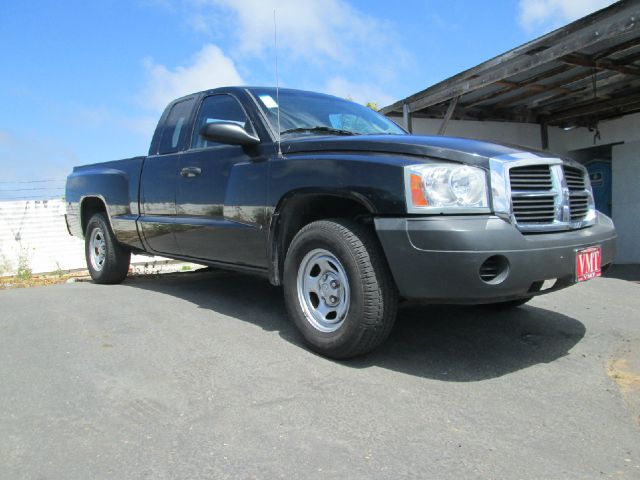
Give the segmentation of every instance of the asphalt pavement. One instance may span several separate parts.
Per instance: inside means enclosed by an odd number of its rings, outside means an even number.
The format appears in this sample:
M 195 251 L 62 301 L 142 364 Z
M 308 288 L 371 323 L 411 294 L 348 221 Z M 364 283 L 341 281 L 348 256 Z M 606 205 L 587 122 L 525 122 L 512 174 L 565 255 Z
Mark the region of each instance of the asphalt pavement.
M 0 291 L 0 478 L 7 479 L 188 479 L 203 478 L 380 479 L 543 479 L 640 478 L 640 283 L 614 278 L 599 279 L 539 298 L 511 312 L 496 312 L 477 307 L 416 306 L 401 309 L 395 330 L 380 350 L 359 359 L 336 362 L 307 351 L 285 313 L 281 290 L 256 277 L 214 271 L 131 278 L 121 285 L 103 286 L 86 282 Z

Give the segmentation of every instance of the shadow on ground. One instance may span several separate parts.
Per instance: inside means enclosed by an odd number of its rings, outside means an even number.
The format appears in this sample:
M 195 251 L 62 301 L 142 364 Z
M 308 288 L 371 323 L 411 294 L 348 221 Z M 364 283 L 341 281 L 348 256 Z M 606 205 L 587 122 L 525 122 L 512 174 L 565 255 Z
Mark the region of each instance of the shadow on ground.
M 604 277 L 613 278 L 639 283 L 640 283 L 640 265 L 634 264 L 614 264 L 607 269 L 603 274 Z
M 480 307 L 456 306 L 411 306 L 399 310 L 396 326 L 387 342 L 375 351 L 365 356 L 340 363 L 351 368 L 383 367 L 408 374 L 445 381 L 464 382 L 494 378 L 541 363 L 549 363 L 567 354 L 585 335 L 585 326 L 577 320 L 555 312 L 530 306 L 526 306 L 508 311 L 495 311 Z M 126 280 L 126 286 L 159 292 L 192 302 L 202 308 L 257 325 L 268 331 L 278 331 L 283 339 L 304 348 L 300 337 L 286 313 L 281 289 L 270 285 L 266 280 L 246 275 L 216 271 L 168 274 L 152 277 L 141 276 Z

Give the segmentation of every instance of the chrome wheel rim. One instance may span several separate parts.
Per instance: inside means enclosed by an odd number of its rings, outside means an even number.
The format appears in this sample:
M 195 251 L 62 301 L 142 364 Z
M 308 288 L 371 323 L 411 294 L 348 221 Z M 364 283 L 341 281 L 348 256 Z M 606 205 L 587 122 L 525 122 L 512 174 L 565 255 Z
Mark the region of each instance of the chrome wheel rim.
M 106 245 L 104 233 L 101 228 L 97 227 L 92 230 L 89 243 L 89 255 L 91 264 L 94 270 L 99 271 L 103 269 L 106 257 Z
M 345 320 L 349 309 L 350 297 L 348 278 L 345 269 L 339 260 L 329 251 L 322 249 L 314 249 L 306 254 L 299 266 L 297 278 L 297 292 L 299 301 L 306 319 L 316 329 L 322 332 L 329 333 L 333 332 L 340 328 Z

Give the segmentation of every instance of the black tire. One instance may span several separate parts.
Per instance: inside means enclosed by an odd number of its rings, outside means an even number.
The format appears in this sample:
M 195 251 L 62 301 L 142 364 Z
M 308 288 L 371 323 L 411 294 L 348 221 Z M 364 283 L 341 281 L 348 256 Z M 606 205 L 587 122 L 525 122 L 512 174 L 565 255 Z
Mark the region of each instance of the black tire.
M 105 213 L 96 213 L 90 219 L 87 225 L 85 236 L 85 254 L 87 266 L 91 277 L 94 282 L 101 284 L 113 284 L 122 282 L 127 275 L 130 263 L 130 251 L 119 244 L 112 231 Z M 96 241 L 103 242 L 104 252 L 101 265 L 97 257 L 99 256 L 96 249 L 92 249 L 91 244 L 94 235 L 96 235 Z
M 534 297 L 526 297 L 520 299 L 502 302 L 492 303 L 482 305 L 482 306 L 490 309 L 499 310 L 504 310 L 516 308 L 525 304 Z
M 329 219 L 310 223 L 300 230 L 294 238 L 287 252 L 284 267 L 284 292 L 287 309 L 309 347 L 320 354 L 337 359 L 343 359 L 363 354 L 372 350 L 385 341 L 392 329 L 395 319 L 398 299 L 397 292 L 384 256 L 375 234 L 369 229 L 353 221 L 342 219 Z M 338 328 L 330 332 L 322 331 L 316 327 L 305 313 L 304 299 L 298 295 L 298 273 L 301 268 L 301 262 L 318 249 L 329 252 L 339 261 L 346 275 L 348 286 L 348 308 Z

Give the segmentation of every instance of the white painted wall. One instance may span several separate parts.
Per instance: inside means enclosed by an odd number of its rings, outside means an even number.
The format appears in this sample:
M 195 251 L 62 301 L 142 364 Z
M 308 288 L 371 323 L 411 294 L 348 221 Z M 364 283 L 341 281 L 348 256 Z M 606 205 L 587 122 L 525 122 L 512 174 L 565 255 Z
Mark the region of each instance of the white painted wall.
M 535 124 L 482 121 L 469 121 L 451 120 L 447 127 L 446 136 L 457 136 L 520 145 L 535 149 L 541 149 L 541 139 L 540 126 Z M 412 118 L 413 134 L 436 135 L 442 123 L 442 119 L 418 118 Z M 402 117 L 390 117 L 397 123 L 402 125 Z
M 640 263 L 640 141 L 613 146 L 612 155 L 612 216 L 618 232 L 618 253 L 616 259 L 616 263 Z
M 607 121 L 601 122 L 598 126 L 600 133 L 600 139 L 594 142 L 594 132 L 590 132 L 587 128 L 578 128 L 567 131 L 557 127 L 549 127 L 548 131 L 549 139 L 549 150 L 563 154 L 574 150 L 615 143 L 625 142 L 640 141 L 640 113 L 638 113 Z M 448 125 L 446 135 L 463 137 L 508 143 L 538 149 L 542 148 L 541 141 L 540 126 L 536 124 L 486 121 L 471 121 L 451 120 Z M 442 123 L 441 119 L 414 118 L 412 124 L 414 134 L 436 135 Z M 392 116 L 393 120 L 402 125 L 402 117 Z
M 631 142 L 640 141 L 640 112 L 611 120 L 601 122 L 598 126 L 601 138 L 594 143 L 594 133 L 585 128 L 578 128 L 567 131 L 557 128 L 550 129 L 549 134 L 550 149 L 563 153 L 579 149 L 588 148 L 600 145 L 606 145 L 623 142 L 627 143 Z
M 83 254 L 83 244 L 81 240 L 70 236 L 66 230 L 64 219 L 65 208 L 62 200 L 40 200 L 0 202 L 0 262 L 9 273 L 14 272 L 18 267 L 19 258 L 22 256 L 34 273 L 55 271 L 58 267 L 64 270 L 82 268 L 84 263 Z
M 58 268 L 65 270 L 86 269 L 83 240 L 69 235 L 64 221 L 65 205 L 61 199 L 50 200 L 8 201 L 0 202 L 0 275 L 8 275 L 16 272 L 20 257 L 24 258 L 33 273 L 55 272 Z M 132 255 L 132 263 L 144 263 L 167 260 L 160 257 L 152 257 Z

